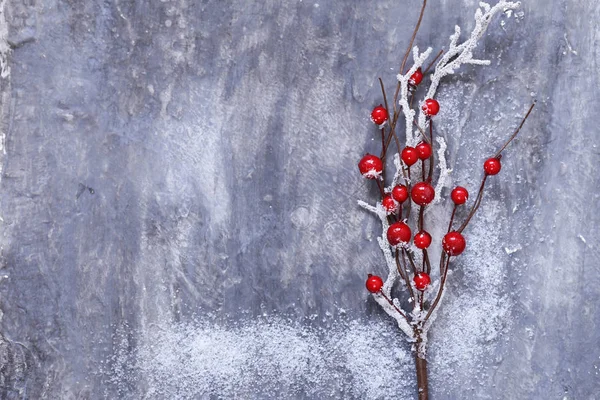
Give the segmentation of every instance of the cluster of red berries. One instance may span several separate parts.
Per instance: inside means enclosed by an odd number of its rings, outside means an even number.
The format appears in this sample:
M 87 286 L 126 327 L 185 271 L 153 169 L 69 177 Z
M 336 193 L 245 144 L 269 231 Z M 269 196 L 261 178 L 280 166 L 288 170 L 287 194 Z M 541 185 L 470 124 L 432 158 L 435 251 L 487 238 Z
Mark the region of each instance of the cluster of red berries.
M 426 142 L 421 142 L 414 147 L 406 146 L 401 153 L 401 159 L 409 168 L 420 160 L 424 161 L 432 157 L 432 146 Z M 396 213 L 399 205 L 409 199 L 409 190 L 405 185 L 399 184 L 392 188 L 391 192 L 383 196 L 382 205 L 388 215 Z M 360 161 L 358 165 L 361 174 L 368 179 L 379 179 L 384 169 L 382 160 L 376 156 L 367 153 Z M 409 226 L 403 221 L 396 221 L 390 225 L 387 231 L 387 239 L 390 245 L 394 246 L 409 242 L 412 236 L 412 232 Z M 443 237 L 442 247 L 447 256 L 458 256 L 466 249 L 466 240 L 459 231 L 450 231 Z M 414 203 L 420 206 L 425 206 L 431 203 L 435 196 L 435 190 L 428 181 L 416 183 L 410 191 L 410 197 Z M 414 235 L 413 242 L 416 247 L 423 250 L 427 249 L 432 243 L 432 237 L 427 231 L 421 230 Z M 381 126 L 389 120 L 388 110 L 380 104 L 372 110 L 371 117 L 372 121 L 377 125 Z M 485 160 L 483 167 L 486 175 L 496 175 L 501 171 L 500 155 Z M 466 188 L 458 186 L 451 191 L 451 198 L 455 206 L 465 204 L 469 195 Z M 422 110 L 427 117 L 435 116 L 439 111 L 440 107 L 438 102 L 433 99 L 426 99 L 422 106 Z M 431 282 L 429 275 L 423 271 L 415 275 L 413 279 L 416 288 L 421 291 L 425 290 Z M 373 293 L 379 292 L 383 286 L 383 281 L 381 277 L 369 274 L 366 284 L 368 290 Z M 423 74 L 420 68 L 410 77 L 409 84 L 413 89 L 423 80 Z

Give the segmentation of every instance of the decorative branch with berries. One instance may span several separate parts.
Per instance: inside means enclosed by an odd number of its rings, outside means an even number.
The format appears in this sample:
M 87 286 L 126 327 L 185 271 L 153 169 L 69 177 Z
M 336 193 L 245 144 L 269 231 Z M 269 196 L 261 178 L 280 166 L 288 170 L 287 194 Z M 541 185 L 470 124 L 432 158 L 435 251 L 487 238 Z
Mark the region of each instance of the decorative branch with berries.
M 488 178 L 500 173 L 502 153 L 517 135 L 535 105 L 530 107 L 521 123 L 500 149 L 483 163 L 483 177 L 475 199 L 462 223 L 455 223 L 456 209 L 467 204 L 469 193 L 465 187 L 457 186 L 451 191 L 450 198 L 454 204 L 447 228 L 439 229 L 443 231 L 442 246 L 438 268 L 434 271 L 428 249 L 432 242 L 431 229 L 425 225 L 426 210 L 442 199 L 442 190 L 450 173 L 445 160 L 446 143 L 442 137 L 434 136 L 434 118 L 440 110 L 440 104 L 434 98 L 441 79 L 455 72 L 462 64 L 488 65 L 490 61 L 473 58 L 473 52 L 494 16 L 499 13 L 518 8 L 519 3 L 500 0 L 494 7 L 482 2 L 475 13 L 475 25 L 468 39 L 459 44 L 460 28 L 456 27 L 447 51 L 438 53 L 434 60 L 423 70 L 423 64 L 432 53 L 431 47 L 422 53 L 413 44 L 426 7 L 424 0 L 419 18 L 397 76 L 398 81 L 390 110 L 383 82 L 379 78 L 384 104 L 372 109 L 371 118 L 380 131 L 382 151 L 379 156 L 368 154 L 361 159 L 358 165 L 361 175 L 376 183 L 381 199 L 374 205 L 359 200 L 359 205 L 376 215 L 382 223 L 382 234 L 378 241 L 387 265 L 387 278 L 369 274 L 365 286 L 386 313 L 396 320 L 399 327 L 413 344 L 417 373 L 418 399 L 428 399 L 426 348 L 428 332 L 444 295 L 452 258 L 461 254 L 467 245 L 463 232 L 480 206 Z M 413 105 L 418 89 L 428 74 L 431 81 L 424 100 L 420 102 L 420 113 L 417 120 Z M 393 154 L 394 174 L 392 180 L 386 179 L 386 165 L 393 139 L 397 151 Z M 403 148 L 396 132 L 400 116 L 404 117 L 406 144 Z M 413 56 L 413 66 L 404 71 L 411 48 Z M 391 294 L 394 288 L 395 294 L 404 296 L 404 300 Z M 436 60 L 435 69 L 429 74 L 430 69 Z M 416 232 L 413 237 L 411 226 L 415 227 Z M 437 144 L 437 156 L 434 156 L 434 148 Z

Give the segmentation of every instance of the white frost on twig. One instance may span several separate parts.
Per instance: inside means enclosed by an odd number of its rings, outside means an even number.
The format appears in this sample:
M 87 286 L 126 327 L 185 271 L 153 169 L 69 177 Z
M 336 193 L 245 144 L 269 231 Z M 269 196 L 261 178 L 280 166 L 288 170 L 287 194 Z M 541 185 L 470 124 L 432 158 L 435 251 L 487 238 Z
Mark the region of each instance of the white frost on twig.
M 400 180 L 402 176 L 402 170 L 403 172 L 400 156 L 398 153 L 396 153 L 393 160 L 396 171 L 393 178 L 392 183 L 390 187 L 385 190 L 390 193 L 393 188 L 394 187 L 400 183 Z
M 436 140 L 439 146 L 437 151 L 438 161 L 438 165 L 440 170 L 440 174 L 437 183 L 435 187 L 435 195 L 434 199 L 433 204 L 439 203 L 442 199 L 441 192 L 445 185 L 447 179 L 452 171 L 452 170 L 447 167 L 447 162 L 445 157 L 445 153 L 447 146 L 444 138 L 440 136 L 436 136 Z
M 401 86 L 400 89 L 400 97 L 399 104 L 402 110 L 405 120 L 405 131 L 407 134 L 407 145 L 412 146 L 415 144 L 416 139 L 408 134 L 413 132 L 412 128 L 415 118 L 416 112 L 411 108 L 408 100 L 409 86 L 409 81 L 413 74 L 423 65 L 424 61 L 428 58 L 432 51 L 430 46 L 424 53 L 420 54 L 417 46 L 413 46 L 413 53 L 414 65 L 404 74 L 398 74 L 397 78 Z
M 481 8 L 477 9 L 475 13 L 475 26 L 469 38 L 461 44 L 457 44 L 462 30 L 456 25 L 454 34 L 450 36 L 450 46 L 437 64 L 434 72 L 431 77 L 431 83 L 427 93 L 426 98 L 434 98 L 436 92 L 442 78 L 453 73 L 463 64 L 488 65 L 491 61 L 474 59 L 472 52 L 476 47 L 479 40 L 486 31 L 492 19 L 497 13 L 517 9 L 521 3 L 502 0 L 492 7 L 488 4 L 483 2 L 478 3 Z M 426 116 L 421 109 L 418 121 L 418 126 L 425 128 L 427 120 Z M 412 130 L 407 130 L 407 137 Z

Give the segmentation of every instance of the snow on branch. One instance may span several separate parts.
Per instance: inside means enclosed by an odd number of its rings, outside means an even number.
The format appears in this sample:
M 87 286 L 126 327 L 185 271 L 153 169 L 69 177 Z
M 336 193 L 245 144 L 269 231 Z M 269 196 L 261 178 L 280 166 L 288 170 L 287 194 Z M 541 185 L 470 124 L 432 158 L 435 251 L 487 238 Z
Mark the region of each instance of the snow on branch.
M 462 43 L 458 44 L 461 32 L 460 26 L 455 26 L 455 33 L 450 36 L 450 46 L 443 56 L 437 64 L 434 72 L 431 77 L 431 83 L 425 98 L 434 98 L 436 92 L 442 78 L 455 72 L 462 64 L 489 65 L 490 60 L 481 60 L 473 58 L 473 51 L 476 47 L 479 40 L 486 31 L 493 17 L 498 13 L 516 9 L 520 6 L 520 2 L 511 2 L 502 0 L 492 7 L 488 4 L 484 2 L 479 2 L 479 7 L 475 13 L 475 26 L 468 39 Z M 419 115 L 418 126 L 424 128 L 427 121 L 425 113 L 422 110 Z M 406 130 L 407 134 L 413 130 Z

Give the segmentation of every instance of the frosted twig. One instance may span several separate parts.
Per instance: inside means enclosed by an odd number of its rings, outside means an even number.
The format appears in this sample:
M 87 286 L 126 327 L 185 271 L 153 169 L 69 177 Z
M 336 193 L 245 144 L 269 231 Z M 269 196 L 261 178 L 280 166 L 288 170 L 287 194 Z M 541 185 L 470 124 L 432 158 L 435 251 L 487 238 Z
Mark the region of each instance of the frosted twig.
M 450 46 L 448 50 L 442 57 L 436 66 L 435 70 L 431 77 L 431 83 L 425 98 L 434 98 L 436 92 L 442 78 L 453 73 L 463 64 L 488 65 L 490 60 L 482 60 L 474 59 L 472 52 L 476 47 L 479 40 L 486 31 L 492 19 L 497 13 L 517 9 L 521 3 L 502 0 L 492 7 L 488 3 L 480 2 L 475 14 L 475 26 L 469 37 L 465 42 L 458 44 L 461 31 L 460 26 L 455 26 L 455 30 L 454 34 L 450 36 Z M 418 125 L 424 128 L 427 121 L 426 116 L 422 110 L 419 115 Z M 411 131 L 411 140 L 408 142 L 413 142 L 415 139 Z M 408 137 L 409 130 L 407 130 L 407 141 Z
M 437 151 L 438 159 L 438 164 L 440 172 L 435 188 L 435 196 L 433 204 L 439 203 L 442 198 L 441 193 L 452 170 L 447 167 L 447 162 L 445 157 L 445 153 L 447 146 L 444 138 L 440 136 L 436 136 L 436 140 L 439 146 Z
M 416 143 L 416 139 L 412 134 L 413 129 L 412 128 L 415 118 L 416 112 L 411 108 L 408 100 L 409 86 L 409 81 L 412 75 L 423 65 L 424 61 L 428 58 L 432 51 L 430 46 L 424 53 L 420 54 L 417 45 L 413 49 L 413 54 L 414 64 L 408 71 L 406 74 L 398 74 L 397 78 L 400 85 L 400 95 L 399 104 L 404 115 L 405 123 L 405 129 L 407 141 L 407 145 L 412 146 Z M 424 124 L 418 123 L 418 126 L 424 126 Z

